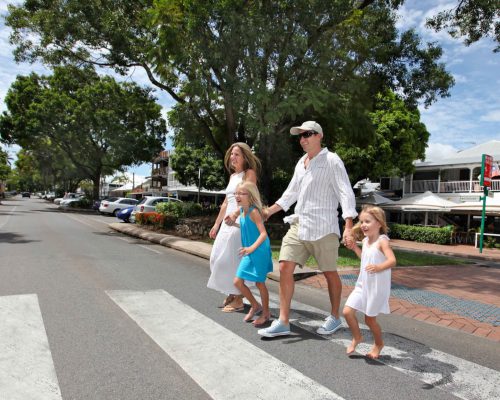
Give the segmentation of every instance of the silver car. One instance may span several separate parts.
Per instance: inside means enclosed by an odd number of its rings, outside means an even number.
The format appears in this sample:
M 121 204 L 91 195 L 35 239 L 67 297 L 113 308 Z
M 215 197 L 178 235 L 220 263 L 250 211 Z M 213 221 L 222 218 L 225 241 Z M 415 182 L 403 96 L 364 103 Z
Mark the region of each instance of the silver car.
M 99 207 L 99 212 L 105 214 L 109 214 L 115 216 L 122 209 L 137 205 L 138 204 L 138 200 L 130 198 L 111 198 L 107 200 L 102 200 Z
M 169 197 L 164 197 L 144 196 L 141 200 L 135 207 L 131 214 L 130 218 L 130 222 L 135 222 L 135 214 L 138 212 L 154 212 L 156 209 L 156 205 L 163 202 L 183 202 L 177 198 Z

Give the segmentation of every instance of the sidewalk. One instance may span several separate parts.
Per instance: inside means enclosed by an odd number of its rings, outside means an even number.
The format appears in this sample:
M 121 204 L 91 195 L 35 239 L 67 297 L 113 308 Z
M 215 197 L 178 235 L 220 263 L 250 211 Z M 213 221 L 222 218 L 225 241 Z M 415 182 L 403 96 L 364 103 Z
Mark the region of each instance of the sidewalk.
M 458 245 L 445 246 L 397 240 L 391 240 L 392 247 L 399 249 L 439 254 L 474 260 L 477 264 L 468 264 L 453 266 L 414 267 L 394 268 L 392 272 L 392 286 L 390 303 L 391 313 L 446 327 L 500 342 L 500 250 L 484 249 L 482 254 L 472 246 Z M 115 230 L 204 258 L 209 259 L 212 244 L 152 232 L 132 224 L 112 223 L 109 227 Z M 297 268 L 298 273 L 306 273 L 299 284 L 308 285 L 327 291 L 326 282 L 323 275 L 311 269 L 301 270 Z M 357 271 L 339 271 L 343 284 L 343 300 L 351 293 L 357 278 Z M 275 270 L 269 278 L 279 280 L 279 272 Z

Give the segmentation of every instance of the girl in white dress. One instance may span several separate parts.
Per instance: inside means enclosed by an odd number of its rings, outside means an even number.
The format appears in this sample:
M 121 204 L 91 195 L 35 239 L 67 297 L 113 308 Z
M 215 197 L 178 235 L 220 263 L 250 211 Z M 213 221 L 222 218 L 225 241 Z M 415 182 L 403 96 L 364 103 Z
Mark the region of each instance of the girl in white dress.
M 241 234 L 238 226 L 229 226 L 224 222 L 224 218 L 238 209 L 234 193 L 239 183 L 247 180 L 257 185 L 257 176 L 260 172 L 261 166 L 260 160 L 253 153 L 246 143 L 236 142 L 227 150 L 224 161 L 225 167 L 231 174 L 230 180 L 226 189 L 226 197 L 214 224 L 210 231 L 209 236 L 215 239 L 210 258 L 210 264 L 211 274 L 207 284 L 209 288 L 219 291 L 227 296 L 223 303 L 222 311 L 227 312 L 240 311 L 244 309 L 242 293 L 234 286 L 233 281 L 240 261 L 239 252 L 241 246 Z
M 365 321 L 374 336 L 374 345 L 366 356 L 373 359 L 378 358 L 384 345 L 381 329 L 375 318 L 380 313 L 390 314 L 389 301 L 391 285 L 391 268 L 396 265 L 396 258 L 389 244 L 389 239 L 386 234 L 388 230 L 384 212 L 381 208 L 367 204 L 362 210 L 359 216 L 359 222 L 352 228 L 354 239 L 360 240 L 363 235 L 362 250 L 357 246 L 355 240 L 346 241 L 346 246 L 357 254 L 361 259 L 360 273 L 354 289 L 346 301 L 343 313 L 353 336 L 352 343 L 347 349 L 347 354 L 353 353 L 358 345 L 363 339 L 356 316 L 356 310 L 365 314 Z

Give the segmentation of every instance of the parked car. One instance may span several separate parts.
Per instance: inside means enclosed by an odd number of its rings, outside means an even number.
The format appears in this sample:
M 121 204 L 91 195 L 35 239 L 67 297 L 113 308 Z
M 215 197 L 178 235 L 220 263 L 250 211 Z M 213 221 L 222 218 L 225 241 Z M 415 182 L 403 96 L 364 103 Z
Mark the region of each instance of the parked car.
M 60 204 L 61 202 L 61 201 L 69 199 L 76 199 L 82 197 L 83 197 L 83 195 L 78 193 L 66 193 L 63 197 L 59 198 L 55 198 L 53 202 L 55 203 L 53 204 Z
M 59 206 L 61 208 L 66 208 L 71 207 L 71 204 L 85 199 L 85 197 L 83 196 L 79 196 L 79 197 L 63 199 L 64 200 L 60 201 Z
M 154 212 L 157 204 L 164 202 L 168 202 L 172 201 L 177 202 L 183 202 L 177 198 L 169 197 L 164 197 L 144 196 L 141 200 L 135 207 L 131 214 L 130 218 L 130 222 L 135 222 L 135 214 L 138 212 Z
M 128 198 L 111 198 L 107 200 L 102 200 L 99 208 L 99 212 L 106 214 L 111 214 L 116 216 L 119 211 L 124 208 L 127 208 L 131 206 L 135 206 L 138 202 L 136 199 Z
M 30 192 L 22 192 L 22 197 L 25 197 L 30 198 L 31 196 Z
M 135 207 L 136 206 L 132 206 L 132 207 L 123 208 L 116 213 L 116 217 L 121 220 L 128 223 L 129 222 L 130 222 L 131 213 L 132 213 Z

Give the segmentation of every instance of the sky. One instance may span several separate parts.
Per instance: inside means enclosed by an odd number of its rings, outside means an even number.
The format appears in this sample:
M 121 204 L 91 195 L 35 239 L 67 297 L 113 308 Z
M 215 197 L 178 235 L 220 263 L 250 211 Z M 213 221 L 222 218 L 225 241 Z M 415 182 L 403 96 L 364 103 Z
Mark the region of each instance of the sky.
M 490 140 L 500 140 L 500 53 L 493 53 L 494 43 L 489 39 L 484 39 L 466 48 L 460 39 L 453 39 L 445 32 L 436 32 L 425 27 L 426 19 L 444 9 L 448 9 L 456 5 L 458 1 L 442 0 L 407 0 L 399 12 L 398 28 L 405 30 L 412 28 L 421 36 L 423 42 L 437 42 L 443 49 L 443 55 L 440 61 L 446 65 L 446 70 L 454 76 L 455 84 L 450 91 L 450 97 L 440 99 L 428 108 L 420 107 L 421 120 L 426 126 L 430 134 L 426 156 L 427 160 L 445 157 L 459 151 Z M 13 48 L 8 41 L 11 30 L 5 26 L 3 18 L 7 11 L 7 4 L 21 4 L 19 0 L 0 0 L 0 113 L 6 110 L 4 99 L 9 87 L 18 75 L 26 75 L 33 71 L 44 75 L 51 72 L 40 64 L 15 64 L 12 53 Z M 133 81 L 144 86 L 150 86 L 149 81 L 143 70 L 135 69 L 125 78 L 119 78 Z M 156 91 L 158 102 L 162 105 L 164 117 L 174 102 L 165 92 Z M 148 174 L 151 168 L 149 163 L 129 170 L 129 175 L 135 173 L 136 182 Z M 15 157 L 16 147 L 7 148 L 11 156 Z

